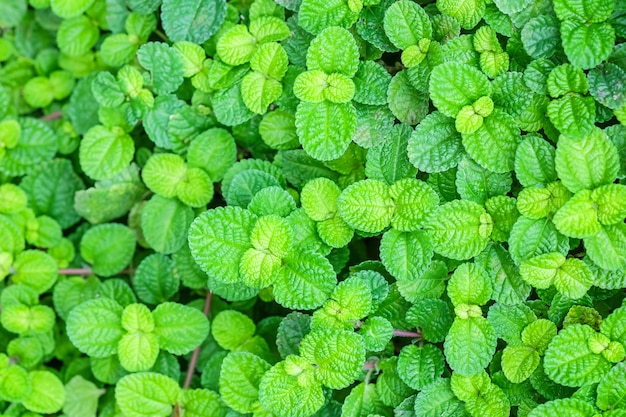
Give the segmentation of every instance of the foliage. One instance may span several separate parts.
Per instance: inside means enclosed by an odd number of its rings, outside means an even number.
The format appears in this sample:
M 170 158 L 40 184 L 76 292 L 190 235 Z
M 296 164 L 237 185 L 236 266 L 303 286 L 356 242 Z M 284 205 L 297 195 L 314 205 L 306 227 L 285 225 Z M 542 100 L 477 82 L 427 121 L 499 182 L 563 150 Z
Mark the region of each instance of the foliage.
M 206 417 L 464 417 L 625 416 L 626 405 L 626 2 L 613 0 L 0 0 L 0 415 L 8 417 Z

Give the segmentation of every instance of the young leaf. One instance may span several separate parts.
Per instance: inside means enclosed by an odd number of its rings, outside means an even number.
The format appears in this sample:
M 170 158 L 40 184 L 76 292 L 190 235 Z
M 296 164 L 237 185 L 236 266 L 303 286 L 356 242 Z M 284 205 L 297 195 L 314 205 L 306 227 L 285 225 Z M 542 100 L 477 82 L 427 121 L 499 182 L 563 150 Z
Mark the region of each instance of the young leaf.
M 373 180 L 363 180 L 352 185 L 345 189 L 340 196 L 337 202 L 339 215 L 353 228 L 367 232 L 373 233 L 377 233 L 385 229 L 391 222 L 395 206 L 394 202 L 389 195 L 389 188 L 384 182 Z
M 143 372 L 125 376 L 117 383 L 115 391 L 115 398 L 122 412 L 129 417 L 138 417 L 155 416 L 164 417 L 171 414 L 173 405 L 177 402 L 180 394 L 180 388 L 177 382 L 170 378 L 161 374 L 150 372 Z

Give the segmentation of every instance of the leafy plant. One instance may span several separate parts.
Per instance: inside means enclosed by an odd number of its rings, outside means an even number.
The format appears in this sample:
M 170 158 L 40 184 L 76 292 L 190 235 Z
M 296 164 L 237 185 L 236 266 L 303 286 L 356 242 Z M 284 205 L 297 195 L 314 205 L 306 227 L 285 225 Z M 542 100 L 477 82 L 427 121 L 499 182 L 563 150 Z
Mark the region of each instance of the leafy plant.
M 168 416 L 255 417 L 549 417 L 626 416 L 626 21 L 626 2 L 614 0 L 253 0 L 0 0 L 0 415 L 8 417 L 164 417 Z

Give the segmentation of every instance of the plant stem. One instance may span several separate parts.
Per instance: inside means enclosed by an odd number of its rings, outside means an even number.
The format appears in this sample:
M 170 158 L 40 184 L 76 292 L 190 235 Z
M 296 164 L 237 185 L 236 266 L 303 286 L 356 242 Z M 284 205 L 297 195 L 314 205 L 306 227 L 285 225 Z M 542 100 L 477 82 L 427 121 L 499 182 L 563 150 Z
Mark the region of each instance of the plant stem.
M 76 275 L 76 276 L 80 275 L 80 276 L 93 274 L 93 270 L 91 268 L 85 267 L 87 268 L 77 268 L 59 269 L 58 272 L 59 275 Z M 126 269 L 122 271 L 119 273 L 122 274 L 128 275 L 134 273 L 134 269 Z
M 363 368 L 365 370 L 371 370 L 376 368 L 378 361 L 368 361 L 364 363 Z
M 421 338 L 422 334 L 418 332 L 414 332 L 401 330 L 393 330 L 393 335 L 399 337 L 419 338 Z
M 62 117 L 63 115 L 62 111 L 56 111 L 41 117 L 40 120 L 46 121 L 50 121 L 58 119 Z
M 182 389 L 189 389 L 192 379 L 198 360 L 201 348 L 202 345 L 199 345 L 194 351 L 190 360 L 184 384 Z M 203 310 L 204 315 L 208 317 L 209 316 L 212 298 L 212 291 L 209 290 L 207 293 Z

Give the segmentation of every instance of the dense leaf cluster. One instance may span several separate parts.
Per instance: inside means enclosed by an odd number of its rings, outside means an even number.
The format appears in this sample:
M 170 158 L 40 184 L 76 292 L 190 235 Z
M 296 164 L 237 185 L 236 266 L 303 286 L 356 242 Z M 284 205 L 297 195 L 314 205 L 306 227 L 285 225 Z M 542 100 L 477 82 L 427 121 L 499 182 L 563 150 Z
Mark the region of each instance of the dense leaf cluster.
M 0 415 L 10 417 L 64 416 L 69 417 L 469 417 L 625 417 L 626 405 L 626 1 L 613 0 L 0 0 Z

